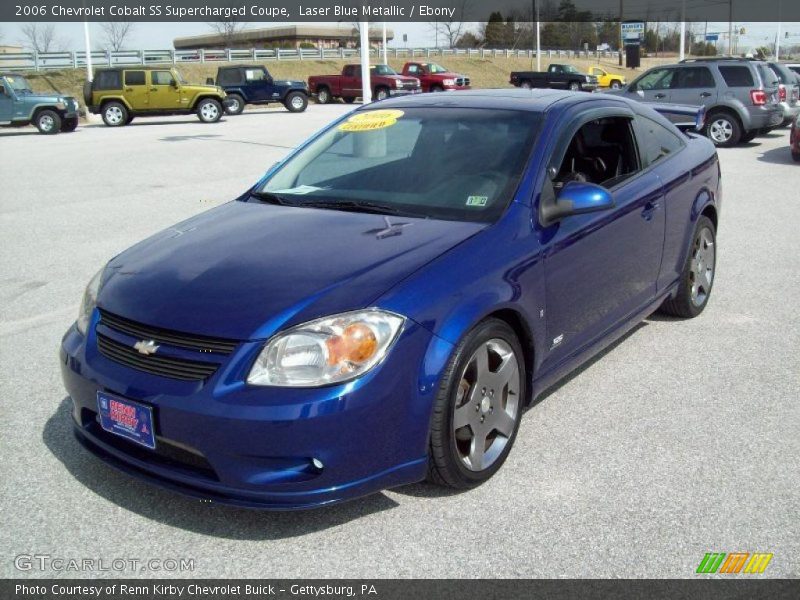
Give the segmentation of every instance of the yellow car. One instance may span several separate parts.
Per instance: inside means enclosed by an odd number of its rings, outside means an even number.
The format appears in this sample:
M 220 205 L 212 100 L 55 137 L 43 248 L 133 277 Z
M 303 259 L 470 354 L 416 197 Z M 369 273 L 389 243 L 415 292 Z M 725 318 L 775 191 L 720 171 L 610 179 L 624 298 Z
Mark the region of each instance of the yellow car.
M 597 77 L 599 87 L 605 87 L 613 89 L 618 89 L 626 84 L 625 76 L 620 74 L 610 73 L 599 67 L 592 67 L 589 71 L 591 75 Z

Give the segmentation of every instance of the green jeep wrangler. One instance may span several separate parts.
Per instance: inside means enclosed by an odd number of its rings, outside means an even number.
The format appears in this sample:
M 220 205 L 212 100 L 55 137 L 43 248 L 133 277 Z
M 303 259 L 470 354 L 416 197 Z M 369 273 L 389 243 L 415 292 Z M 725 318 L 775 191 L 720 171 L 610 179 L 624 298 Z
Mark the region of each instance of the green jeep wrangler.
M 187 84 L 179 72 L 175 68 L 141 67 L 119 67 L 96 70 L 93 82 L 86 82 L 84 86 L 84 99 L 90 112 L 101 115 L 106 125 L 113 127 L 129 124 L 135 116 L 153 116 L 195 113 L 202 122 L 211 123 L 218 122 L 223 113 L 223 104 L 227 103 L 225 92 L 217 86 Z
M 0 126 L 7 127 L 18 127 L 34 124 L 42 134 L 55 134 L 61 132 L 72 132 L 77 128 L 79 119 L 78 103 L 75 98 L 54 93 L 38 94 L 33 92 L 27 80 L 22 76 L 12 73 L 0 73 Z

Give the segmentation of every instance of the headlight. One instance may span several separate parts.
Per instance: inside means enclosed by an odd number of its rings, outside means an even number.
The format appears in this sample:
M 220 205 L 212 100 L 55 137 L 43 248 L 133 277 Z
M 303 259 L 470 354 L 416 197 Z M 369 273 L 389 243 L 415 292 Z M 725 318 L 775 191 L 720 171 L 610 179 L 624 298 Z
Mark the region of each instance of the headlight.
M 403 86 L 403 82 L 399 80 L 393 80 L 394 84 L 396 88 L 402 88 Z
M 454 86 L 455 84 L 455 80 L 453 79 L 444 79 L 442 82 L 444 86 Z
M 60 110 L 65 110 L 66 108 L 66 101 L 60 100 L 59 101 L 55 103 L 56 108 Z
M 295 387 L 315 387 L 347 381 L 363 375 L 382 361 L 401 331 L 406 318 L 377 308 L 345 313 L 309 322 L 281 333 L 269 340 L 258 356 L 247 378 L 248 384 L 264 386 Z
M 81 303 L 77 320 L 77 328 L 80 333 L 86 335 L 91 316 L 96 305 L 98 295 L 105 267 L 99 270 L 88 284 L 84 293 Z

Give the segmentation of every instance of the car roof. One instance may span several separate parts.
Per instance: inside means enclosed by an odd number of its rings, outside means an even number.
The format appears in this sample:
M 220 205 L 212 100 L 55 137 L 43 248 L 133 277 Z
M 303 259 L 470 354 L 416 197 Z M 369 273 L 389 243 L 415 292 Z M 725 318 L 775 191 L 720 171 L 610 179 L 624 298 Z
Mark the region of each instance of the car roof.
M 149 65 L 124 65 L 126 66 L 100 67 L 95 69 L 96 72 L 103 71 L 119 71 L 134 70 L 138 71 L 145 70 L 168 70 L 174 67 L 171 65 L 163 65 L 159 66 Z
M 260 69 L 264 69 L 268 68 L 264 65 L 258 64 L 237 64 L 235 65 L 220 66 L 219 70 L 244 69 L 254 69 L 252 68 Z
M 589 101 L 607 101 L 627 106 L 634 105 L 631 101 L 621 97 L 604 94 L 590 94 L 583 92 L 572 92 L 549 89 L 528 89 L 515 88 L 511 89 L 487 89 L 467 90 L 444 94 L 419 94 L 400 96 L 380 101 L 380 107 L 392 108 L 413 107 L 433 107 L 442 106 L 446 107 L 518 110 L 534 112 L 545 112 L 556 104 L 569 106 Z M 370 104 L 358 110 L 376 108 L 376 104 Z

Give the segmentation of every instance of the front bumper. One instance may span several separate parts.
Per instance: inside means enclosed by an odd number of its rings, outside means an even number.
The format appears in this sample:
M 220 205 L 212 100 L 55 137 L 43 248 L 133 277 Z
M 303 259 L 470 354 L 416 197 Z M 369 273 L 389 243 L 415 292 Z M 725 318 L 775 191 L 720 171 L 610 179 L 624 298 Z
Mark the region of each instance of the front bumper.
M 368 374 L 353 382 L 321 388 L 270 388 L 245 385 L 244 378 L 263 342 L 242 342 L 219 371 L 203 382 L 173 380 L 133 369 L 109 359 L 99 353 L 94 332 L 96 316 L 86 338 L 73 327 L 65 334 L 60 351 L 62 378 L 73 403 L 72 415 L 76 433 L 85 447 L 113 466 L 145 481 L 194 497 L 239 506 L 278 509 L 300 509 L 330 504 L 424 479 L 427 467 L 427 439 L 433 388 L 419 385 L 422 363 L 432 334 L 410 321 L 385 361 Z M 97 420 L 97 391 L 103 391 L 152 406 L 157 444 L 155 452 L 102 430 Z
M 421 86 L 416 88 L 396 88 L 389 91 L 390 96 L 401 96 L 421 93 Z

